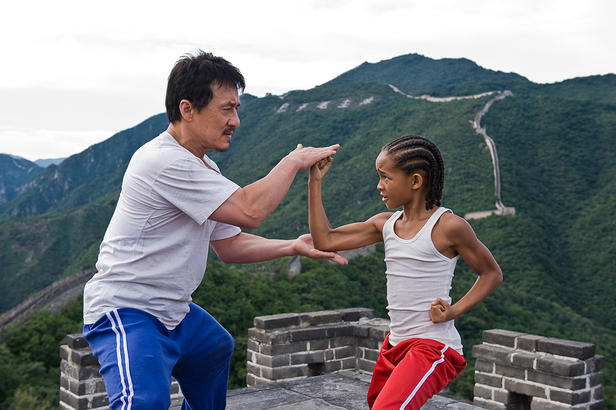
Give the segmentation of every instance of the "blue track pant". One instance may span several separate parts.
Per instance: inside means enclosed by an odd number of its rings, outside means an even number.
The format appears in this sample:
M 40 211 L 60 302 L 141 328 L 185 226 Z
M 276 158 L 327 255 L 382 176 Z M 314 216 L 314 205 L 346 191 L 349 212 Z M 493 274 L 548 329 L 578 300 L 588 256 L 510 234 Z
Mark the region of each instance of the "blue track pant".
M 172 376 L 176 378 L 184 395 L 183 410 L 225 409 L 230 360 L 233 349 L 233 338 L 209 313 L 191 302 L 189 313 L 175 329 L 170 331 L 155 317 L 140 310 L 129 308 L 120 308 L 107 313 L 93 324 L 85 325 L 83 333 L 99 362 L 112 409 L 132 410 L 145 409 L 168 409 L 170 405 L 170 385 Z

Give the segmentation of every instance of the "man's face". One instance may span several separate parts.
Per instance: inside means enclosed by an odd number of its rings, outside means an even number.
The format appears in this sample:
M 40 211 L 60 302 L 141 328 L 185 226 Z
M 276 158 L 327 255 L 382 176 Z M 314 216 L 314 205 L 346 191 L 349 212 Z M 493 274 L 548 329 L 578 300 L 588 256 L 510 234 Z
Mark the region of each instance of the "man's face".
M 210 150 L 225 151 L 228 149 L 234 129 L 240 126 L 240 122 L 237 112 L 237 110 L 240 105 L 238 91 L 236 87 L 212 83 L 213 99 L 204 107 L 200 111 L 193 114 L 193 121 L 191 127 L 198 140 L 197 142 L 206 152 Z

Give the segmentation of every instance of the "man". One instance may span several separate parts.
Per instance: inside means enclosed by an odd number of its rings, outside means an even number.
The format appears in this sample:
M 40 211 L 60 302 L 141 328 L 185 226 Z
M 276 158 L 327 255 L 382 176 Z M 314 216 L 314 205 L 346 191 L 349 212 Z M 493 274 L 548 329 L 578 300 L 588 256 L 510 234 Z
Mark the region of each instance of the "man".
M 222 176 L 217 166 L 205 153 L 210 150 L 223 151 L 228 149 L 234 130 L 241 124 L 236 111 L 240 105 L 238 90 L 245 87 L 243 75 L 225 59 L 200 51 L 196 56 L 188 55 L 178 61 L 169 76 L 166 100 L 167 115 L 170 123 L 168 129 L 135 152 L 126 170 L 118 203 L 103 240 L 96 266 L 98 271 L 84 288 L 84 336 L 99 360 L 111 407 L 115 409 L 168 409 L 170 402 L 169 388 L 172 375 L 177 379 L 184 395 L 183 409 L 220 409 L 225 408 L 229 363 L 234 344 L 230 334 L 207 312 L 191 302 L 191 295 L 204 277 L 209 244 L 224 263 L 249 263 L 292 255 L 301 255 L 347 263 L 339 254 L 315 250 L 308 234 L 293 240 L 272 240 L 240 232 L 240 228 L 255 228 L 274 210 L 289 189 L 296 173 L 337 152 L 338 145 L 321 148 L 305 148 L 299 145 L 276 165 L 267 176 L 243 188 Z

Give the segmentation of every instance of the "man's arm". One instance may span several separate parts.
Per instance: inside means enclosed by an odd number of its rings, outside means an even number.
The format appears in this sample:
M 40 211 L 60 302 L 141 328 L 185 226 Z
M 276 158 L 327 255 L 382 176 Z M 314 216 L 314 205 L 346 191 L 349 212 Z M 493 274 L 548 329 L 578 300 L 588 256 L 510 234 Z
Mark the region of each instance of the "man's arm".
M 444 215 L 448 221 L 443 225 L 444 233 L 451 242 L 451 246 L 473 270 L 477 273 L 478 277 L 471 289 L 458 301 L 454 305 L 450 305 L 445 301 L 439 298 L 431 304 L 430 317 L 433 322 L 437 323 L 455 319 L 482 301 L 502 283 L 503 277 L 501 269 L 491 253 L 485 245 L 480 242 L 470 225 L 464 219 L 454 215 Z
M 339 264 L 344 264 L 348 263 L 345 258 L 333 252 L 324 252 L 314 248 L 310 235 L 306 234 L 301 236 L 294 240 L 287 240 L 269 239 L 258 236 L 245 233 L 241 233 L 232 237 L 209 242 L 210 244 L 221 260 L 226 263 L 251 263 L 264 261 L 286 256 L 300 255 L 316 259 L 328 259 Z
M 211 215 L 209 219 L 249 229 L 254 229 L 275 209 L 286 194 L 298 171 L 307 169 L 319 160 L 334 155 L 339 148 L 338 144 L 327 147 L 317 148 L 311 147 L 303 148 L 300 143 L 297 148 L 286 156 L 273 168 L 267 176 L 243 188 L 237 190 L 217 209 Z

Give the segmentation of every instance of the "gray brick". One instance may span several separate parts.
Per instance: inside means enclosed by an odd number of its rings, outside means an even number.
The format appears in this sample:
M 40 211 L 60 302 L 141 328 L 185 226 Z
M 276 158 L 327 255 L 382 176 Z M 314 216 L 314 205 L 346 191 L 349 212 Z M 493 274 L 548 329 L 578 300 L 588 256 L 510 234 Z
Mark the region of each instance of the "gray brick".
M 307 351 L 307 342 L 302 341 L 300 342 L 289 343 L 271 344 L 262 344 L 260 347 L 261 353 L 269 355 L 278 355 L 282 354 L 299 352 L 303 351 Z
M 572 410 L 571 406 L 566 405 L 542 399 L 533 398 L 531 402 L 531 410 Z
M 593 343 L 581 342 L 569 340 L 552 338 L 544 338 L 537 341 L 537 350 L 543 352 L 584 360 L 593 357 L 595 354 L 595 344 Z
M 522 381 L 508 379 L 504 379 L 504 388 L 512 392 L 529 396 L 537 397 L 542 398 L 547 398 L 545 390 L 545 387 L 540 386 Z
M 585 367 L 584 362 L 578 361 L 571 361 L 548 357 L 541 357 L 537 359 L 536 366 L 536 370 L 561 376 L 572 377 L 584 374 Z
M 73 349 L 70 353 L 70 357 L 72 362 L 80 366 L 99 366 L 98 359 L 95 357 L 90 349 L 79 349 L 77 350 Z
M 336 347 L 354 346 L 355 344 L 355 338 L 351 336 L 343 336 L 341 337 L 335 337 L 337 338 L 331 340 L 331 347 L 338 348 Z
M 605 409 L 605 405 L 603 401 L 597 401 L 599 402 L 595 402 L 588 404 L 587 410 L 603 410 Z
M 590 358 L 585 361 L 586 365 L 586 373 L 594 373 L 599 371 L 605 367 L 606 361 L 605 357 L 601 355 L 595 355 L 594 357 Z
M 291 378 L 300 377 L 304 377 L 308 376 L 308 364 L 303 366 L 292 366 L 273 368 L 263 368 L 262 373 L 263 377 L 272 380 L 281 380 Z
M 291 364 L 293 365 L 304 364 L 321 363 L 325 362 L 325 351 L 315 351 L 313 352 L 304 352 L 296 353 L 291 355 Z
M 497 363 L 495 366 L 495 373 L 501 375 L 508 377 L 516 378 L 518 379 L 525 380 L 525 375 L 526 371 L 524 369 L 503 365 Z
M 369 338 L 371 339 L 375 339 L 379 341 L 383 341 L 385 337 L 389 332 L 389 328 L 381 327 L 371 327 L 369 330 Z
M 356 337 L 369 337 L 369 334 L 370 326 L 364 325 L 357 325 L 353 327 L 354 330 L 353 335 Z
M 330 346 L 330 340 L 328 339 L 322 339 L 320 340 L 311 340 L 307 342 L 309 345 L 309 349 L 307 350 L 321 350 L 328 349 Z
M 248 339 L 252 338 L 254 341 L 259 342 L 263 344 L 279 344 L 286 343 L 290 341 L 288 331 L 266 331 L 262 329 L 252 328 L 248 328 Z
M 478 360 L 476 360 L 475 365 L 475 370 L 478 371 L 486 373 L 493 373 L 494 369 L 494 363 L 490 361 Z
M 288 366 L 290 361 L 289 354 L 275 355 L 267 355 L 263 354 L 255 353 L 256 363 L 260 365 L 271 367 Z
M 99 393 L 106 393 L 106 391 L 103 379 L 101 378 L 94 378 L 78 381 L 70 378 L 70 386 L 69 390 L 74 393 L 80 396 L 89 395 Z
M 61 345 L 59 349 L 59 354 L 61 359 L 65 360 L 69 360 L 71 350 L 68 345 Z
M 365 348 L 363 351 L 363 355 L 362 358 L 375 362 L 376 362 L 378 358 L 380 353 L 378 350 Z
M 517 340 L 517 348 L 523 350 L 534 352 L 537 350 L 537 341 L 544 339 L 546 338 L 542 336 L 530 335 L 520 336 Z
M 550 386 L 557 387 L 565 389 L 574 390 L 578 390 L 586 388 L 586 377 L 564 377 L 537 371 L 533 370 L 529 370 L 527 373 L 528 380 L 534 382 L 544 384 Z
M 82 334 L 68 334 L 66 337 L 67 344 L 71 349 L 75 349 L 90 348 L 89 345 L 85 339 L 86 338 L 83 338 Z
M 275 329 L 280 329 L 300 325 L 300 316 L 295 313 L 285 313 L 281 314 L 271 315 L 255 317 L 253 321 L 255 328 L 264 330 Z
M 345 346 L 343 347 L 337 348 L 333 350 L 334 354 L 334 358 L 337 360 L 344 359 L 342 358 L 354 357 L 355 355 L 355 347 L 351 346 Z
M 512 365 L 516 367 L 527 369 L 533 369 L 536 356 L 531 354 L 518 352 L 514 352 L 516 353 L 512 353 L 510 360 Z
M 248 350 L 260 353 L 260 343 L 253 339 L 248 339 L 247 342 L 247 350 Z
M 480 407 L 483 408 L 491 410 L 505 410 L 506 408 L 505 404 L 500 403 L 493 401 L 480 398 L 475 398 L 473 401 L 475 405 Z
M 475 384 L 474 389 L 474 397 L 478 397 L 490 400 L 492 400 L 493 396 L 493 393 L 494 389 L 484 385 L 479 384 Z
M 494 389 L 494 395 L 493 400 L 507 405 L 511 400 L 511 393 L 508 391 L 504 389 Z
M 327 337 L 328 335 L 327 333 L 328 329 L 323 327 L 317 327 L 319 328 L 314 328 L 294 329 L 289 331 L 290 341 L 294 342 L 298 341 L 318 339 L 322 339 Z
M 356 357 L 351 357 L 340 360 L 342 368 L 342 370 L 355 369 L 357 366 L 357 361 Z
M 588 379 L 589 383 L 589 386 L 587 387 L 593 387 L 603 383 L 603 375 L 601 372 L 597 372 L 599 373 L 596 373 L 589 375 Z
M 252 374 L 256 376 L 262 376 L 262 369 L 263 367 L 251 362 L 247 362 L 246 365 L 247 373 Z
M 590 390 L 576 391 L 575 392 L 562 390 L 554 390 L 550 389 L 550 398 L 551 400 L 571 405 L 581 404 L 590 401 Z
M 342 320 L 348 322 L 359 321 L 360 318 L 368 318 L 370 319 L 374 317 L 373 309 L 358 307 L 356 308 L 338 309 L 338 312 L 340 312 Z
M 596 401 L 599 400 L 603 400 L 604 396 L 604 387 L 602 386 L 597 386 L 596 388 L 592 389 L 592 400 Z
M 373 372 L 375 364 L 376 363 L 367 360 L 358 358 L 357 361 L 357 368 L 361 370 L 369 372 Z
M 483 332 L 482 337 L 483 342 L 486 343 L 500 345 L 513 348 L 516 347 L 516 338 L 527 334 L 523 333 L 506 330 L 498 329 L 493 329 L 491 330 L 487 330 Z
M 324 364 L 323 369 L 325 373 L 329 373 L 341 370 L 342 368 L 342 364 L 341 360 L 332 360 L 334 361 L 329 361 L 325 363 Z
M 472 357 L 483 360 L 492 361 L 496 363 L 503 364 L 510 364 L 510 355 L 514 350 L 503 347 L 482 344 L 473 346 L 472 351 Z
M 484 384 L 489 386 L 501 388 L 503 387 L 503 377 L 499 375 L 486 374 L 477 372 L 475 372 L 474 379 L 476 383 Z
M 314 326 L 318 325 L 334 323 L 338 323 L 342 321 L 342 316 L 340 312 L 333 310 L 326 311 L 321 311 L 305 313 L 300 315 L 300 322 L 302 327 Z
M 379 342 L 381 342 L 376 340 L 378 339 L 364 338 L 359 338 L 357 341 L 357 345 L 361 347 L 364 347 L 374 349 L 379 349 Z
M 328 336 L 333 338 L 348 337 L 352 337 L 354 334 L 354 326 L 352 325 L 340 325 L 338 326 L 332 327 L 328 329 L 327 334 Z

